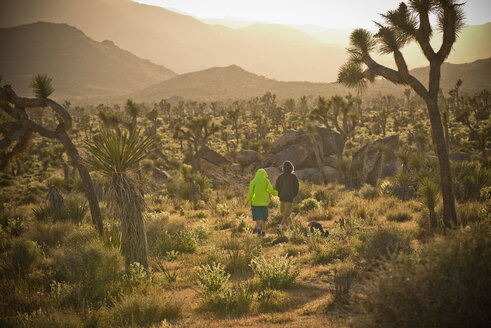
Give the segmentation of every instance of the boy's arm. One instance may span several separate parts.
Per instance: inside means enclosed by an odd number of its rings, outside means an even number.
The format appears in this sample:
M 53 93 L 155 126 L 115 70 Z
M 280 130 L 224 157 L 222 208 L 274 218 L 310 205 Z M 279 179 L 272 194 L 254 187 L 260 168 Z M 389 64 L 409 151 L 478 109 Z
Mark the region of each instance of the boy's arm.
M 251 205 L 252 205 L 252 200 L 254 192 L 254 180 L 250 182 L 248 194 L 248 200 Z
M 268 193 L 274 195 L 274 196 L 278 196 L 278 191 L 274 190 L 274 189 L 270 182 L 269 181 L 268 179 L 268 185 L 267 189 Z
M 299 182 L 297 177 L 295 176 L 294 192 L 294 197 L 298 194 L 299 188 Z

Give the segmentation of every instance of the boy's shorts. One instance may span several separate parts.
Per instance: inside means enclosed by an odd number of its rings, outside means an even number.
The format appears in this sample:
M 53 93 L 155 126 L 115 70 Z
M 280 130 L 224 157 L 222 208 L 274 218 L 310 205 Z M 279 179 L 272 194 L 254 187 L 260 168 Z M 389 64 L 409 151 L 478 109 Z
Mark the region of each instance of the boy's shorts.
M 268 207 L 266 206 L 251 206 L 252 210 L 252 216 L 254 221 L 259 221 L 257 220 L 266 221 L 268 220 Z
M 280 202 L 280 214 L 284 216 L 288 216 L 291 214 L 292 210 L 292 202 Z

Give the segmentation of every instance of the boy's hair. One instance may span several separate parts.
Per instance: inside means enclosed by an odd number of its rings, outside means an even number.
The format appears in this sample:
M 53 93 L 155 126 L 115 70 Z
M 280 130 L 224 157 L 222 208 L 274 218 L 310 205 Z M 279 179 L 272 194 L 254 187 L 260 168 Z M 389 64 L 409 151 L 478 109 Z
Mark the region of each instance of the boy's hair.
M 294 172 L 294 168 L 293 164 L 289 161 L 288 160 L 283 163 L 283 172 L 290 173 Z

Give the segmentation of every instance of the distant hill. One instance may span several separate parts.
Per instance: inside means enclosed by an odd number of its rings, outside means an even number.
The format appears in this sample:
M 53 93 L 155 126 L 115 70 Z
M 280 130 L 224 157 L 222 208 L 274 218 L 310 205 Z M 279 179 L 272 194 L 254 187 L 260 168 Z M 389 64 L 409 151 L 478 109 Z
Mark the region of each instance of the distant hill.
M 129 95 L 129 97 L 139 101 L 157 101 L 161 99 L 176 96 L 187 99 L 204 100 L 220 100 L 246 98 L 263 95 L 267 91 L 275 93 L 279 99 L 292 98 L 297 98 L 304 95 L 309 96 L 330 96 L 336 94 L 345 95 L 352 91 L 337 83 L 288 82 L 271 79 L 251 73 L 235 65 L 225 67 L 216 67 L 201 71 L 180 75 Z M 461 91 L 470 93 L 485 88 L 491 91 L 491 58 L 467 64 L 451 64 L 445 63 L 442 68 L 441 86 L 446 94 L 455 84 L 460 77 L 464 82 Z M 369 85 L 366 91 L 366 96 L 371 97 L 377 94 L 394 94 L 402 97 L 405 86 L 397 86 L 385 80 L 381 80 Z M 428 67 L 411 70 L 412 74 L 425 83 L 429 72 Z
M 282 80 L 321 81 L 335 81 L 338 67 L 346 60 L 345 48 L 337 46 L 331 46 L 303 32 L 297 30 L 292 38 L 293 29 L 285 26 L 260 24 L 237 30 L 218 25 L 209 25 L 197 19 L 154 6 L 140 4 L 126 0 L 1 0 L 0 27 L 10 27 L 40 21 L 70 24 L 80 29 L 90 37 L 99 41 L 107 39 L 114 41 L 118 45 L 140 57 L 165 66 L 179 73 L 201 70 L 211 67 L 236 64 L 249 71 Z
M 66 24 L 59 24 L 40 22 L 11 28 L 0 29 L 0 44 L 4 45 L 0 53 L 0 72 L 3 76 L 5 82 L 12 83 L 15 89 L 21 94 L 32 94 L 29 85 L 34 74 L 48 74 L 54 78 L 55 96 L 81 97 L 99 95 L 111 95 L 124 93 L 143 88 L 178 75 L 166 68 L 142 59 L 118 47 L 111 41 L 97 42 L 89 38 L 81 31 Z

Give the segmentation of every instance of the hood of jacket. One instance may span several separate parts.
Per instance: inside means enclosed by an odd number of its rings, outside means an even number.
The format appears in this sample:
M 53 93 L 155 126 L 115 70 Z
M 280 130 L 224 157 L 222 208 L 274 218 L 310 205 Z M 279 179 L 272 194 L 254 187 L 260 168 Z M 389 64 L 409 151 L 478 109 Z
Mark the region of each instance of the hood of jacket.
M 267 172 L 263 169 L 261 168 L 260 170 L 259 168 L 255 175 L 254 179 L 267 178 L 268 176 Z

